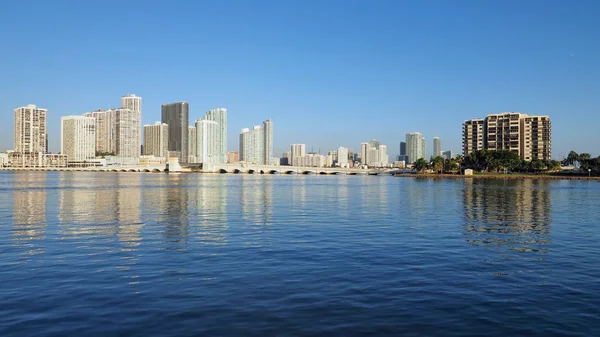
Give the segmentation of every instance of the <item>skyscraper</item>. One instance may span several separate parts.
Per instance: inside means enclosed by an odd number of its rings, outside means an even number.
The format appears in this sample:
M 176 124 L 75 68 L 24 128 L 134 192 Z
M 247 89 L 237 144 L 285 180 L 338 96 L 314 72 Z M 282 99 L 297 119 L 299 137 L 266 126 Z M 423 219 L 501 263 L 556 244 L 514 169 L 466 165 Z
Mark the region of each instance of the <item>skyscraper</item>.
M 370 147 L 369 143 L 363 143 L 365 142 L 361 143 L 361 164 L 364 165 L 368 165 L 369 161 L 369 151 Z
M 416 160 L 421 158 L 426 159 L 426 142 L 424 136 L 419 132 L 414 132 L 406 134 L 406 141 L 407 159 L 406 164 L 413 164 Z
M 486 145 L 486 149 L 495 150 L 507 150 L 520 155 L 520 123 L 521 113 L 507 112 L 500 114 L 491 114 L 486 117 L 485 122 L 485 129 L 486 135 L 485 139 Z
M 219 135 L 220 131 L 218 122 L 204 119 L 199 119 L 195 121 L 196 129 L 196 157 L 198 163 L 207 164 L 212 164 L 219 163 L 220 157 Z
M 48 138 L 46 126 L 47 109 L 38 108 L 34 105 L 29 104 L 25 107 L 21 107 L 14 110 L 14 151 L 20 153 L 41 153 L 43 154 L 48 152 Z
M 195 126 L 189 126 L 188 129 L 188 148 L 189 154 L 188 159 L 188 163 L 197 163 L 197 131 Z
M 142 113 L 142 98 L 137 96 L 133 94 L 129 94 L 129 95 L 121 97 L 121 108 L 126 109 L 127 109 L 141 113 Z
M 139 157 L 141 153 L 141 112 L 121 108 L 107 111 L 107 113 L 113 114 L 113 118 L 115 130 L 114 135 L 114 140 L 115 154 L 118 156 L 133 157 Z
M 290 153 L 290 161 L 292 166 L 298 166 L 299 164 L 299 158 L 304 157 L 306 153 L 306 149 L 305 144 L 291 144 Z
M 343 147 L 339 147 L 337 151 L 337 165 L 340 167 L 344 167 L 348 166 L 348 148 Z
M 87 159 L 95 158 L 95 152 L 96 148 L 95 143 L 96 136 L 95 131 L 95 120 L 93 117 L 77 116 L 65 116 L 61 118 L 61 153 L 67 155 L 68 162 L 77 162 L 84 161 Z
M 168 124 L 169 128 L 169 135 L 168 150 L 172 153 L 169 155 L 178 155 L 180 163 L 187 163 L 188 159 L 188 136 L 189 106 L 187 102 L 176 102 L 178 103 L 163 104 L 161 108 L 162 122 Z
M 168 125 L 160 122 L 155 122 L 155 125 L 144 125 L 144 155 L 150 155 L 159 157 L 168 158 Z
M 551 160 L 551 122 L 549 116 L 525 116 L 521 118 L 520 142 L 522 159 L 529 161 L 534 160 Z
M 441 146 L 441 141 L 439 137 L 434 137 L 433 140 L 433 156 L 436 157 L 440 156 L 442 155 Z
M 219 108 L 208 111 L 202 119 L 217 122 L 217 129 L 213 132 L 214 136 L 214 149 L 215 163 L 227 163 L 227 109 L 223 108 Z
M 240 161 L 248 163 L 267 165 L 273 164 L 273 156 L 272 158 L 273 150 L 273 126 L 272 121 L 269 119 L 264 121 L 262 126 L 256 126 L 251 130 L 247 128 L 242 129 L 240 136 L 240 152 L 239 150 Z
M 95 151 L 98 153 L 114 153 L 115 151 L 114 137 L 115 129 L 114 113 L 107 111 L 101 110 L 97 110 L 99 111 L 89 112 L 84 114 L 85 117 L 90 117 L 94 118 L 95 122 L 95 126 L 96 138 L 95 142 L 96 146 Z

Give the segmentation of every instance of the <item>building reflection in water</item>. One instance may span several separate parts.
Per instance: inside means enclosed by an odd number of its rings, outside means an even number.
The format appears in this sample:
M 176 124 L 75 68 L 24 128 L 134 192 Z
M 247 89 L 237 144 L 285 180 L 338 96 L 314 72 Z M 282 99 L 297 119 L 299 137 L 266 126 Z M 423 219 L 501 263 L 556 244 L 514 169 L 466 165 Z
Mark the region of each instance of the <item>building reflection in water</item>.
M 246 175 L 242 176 L 241 183 L 240 199 L 242 207 L 242 219 L 253 224 L 267 225 L 271 224 L 272 210 L 272 195 L 273 191 L 272 180 L 276 177 L 268 176 L 257 176 Z
M 528 179 L 514 180 L 499 180 L 465 179 L 464 191 L 465 233 L 468 242 L 474 245 L 501 247 L 523 252 L 546 252 L 545 245 L 550 244 L 551 214 L 551 201 L 549 181 Z
M 227 177 L 222 175 L 196 175 L 192 177 L 198 179 L 198 186 L 189 190 L 190 224 L 198 227 L 198 239 L 201 244 L 216 245 L 222 245 L 227 243 L 226 234 L 228 229 L 227 204 Z
M 41 254 L 45 252 L 45 247 L 39 242 L 45 239 L 47 222 L 46 216 L 47 198 L 46 186 L 47 178 L 47 173 L 43 172 L 19 172 L 12 175 L 14 188 L 12 196 L 13 202 L 13 241 L 16 246 L 25 249 L 23 253 L 25 260 L 29 260 L 29 256 L 37 254 Z
M 188 206 L 189 192 L 185 175 L 179 174 L 170 174 L 166 176 L 166 191 L 164 196 L 161 200 L 160 222 L 164 225 L 164 229 L 163 237 L 167 240 L 167 250 L 187 250 L 189 231 L 189 215 Z M 199 186 L 194 188 L 201 188 Z

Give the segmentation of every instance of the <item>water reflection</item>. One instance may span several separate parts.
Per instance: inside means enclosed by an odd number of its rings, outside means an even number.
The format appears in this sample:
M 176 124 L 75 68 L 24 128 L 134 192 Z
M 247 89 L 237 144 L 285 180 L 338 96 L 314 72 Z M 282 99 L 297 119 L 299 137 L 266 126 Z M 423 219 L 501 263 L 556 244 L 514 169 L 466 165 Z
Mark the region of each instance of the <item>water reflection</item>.
M 243 176 L 241 182 L 240 200 L 242 207 L 242 219 L 255 224 L 270 225 L 273 209 L 272 201 L 273 187 L 273 179 L 275 178 L 269 176 L 257 178 L 252 176 Z
M 34 172 L 24 172 L 26 173 L 12 175 L 12 182 L 15 188 L 13 191 L 13 223 L 14 229 L 12 232 L 14 245 L 24 249 L 23 255 L 27 260 L 30 255 L 40 254 L 45 252 L 45 247 L 39 242 L 45 239 L 47 222 L 46 216 L 47 198 L 45 187 L 48 176 L 44 173 Z
M 550 244 L 551 212 L 551 199 L 549 181 L 543 180 L 491 180 L 465 179 L 463 196 L 465 216 L 465 223 L 464 227 L 467 241 L 474 245 L 503 247 L 524 252 L 546 252 L 545 245 Z
M 164 224 L 164 231 L 163 236 L 170 244 L 166 249 L 181 250 L 185 250 L 189 248 L 187 247 L 189 232 L 189 219 L 188 206 L 189 192 L 185 176 L 178 174 L 171 174 L 167 176 L 166 193 L 161 201 L 162 210 L 160 212 L 160 222 Z
M 227 243 L 226 234 L 228 229 L 227 206 L 227 178 L 223 176 L 218 175 L 214 176 L 201 177 L 198 181 L 198 186 L 190 190 L 189 203 L 190 208 L 189 212 L 193 215 L 191 223 L 198 227 L 198 237 L 201 244 L 220 245 Z

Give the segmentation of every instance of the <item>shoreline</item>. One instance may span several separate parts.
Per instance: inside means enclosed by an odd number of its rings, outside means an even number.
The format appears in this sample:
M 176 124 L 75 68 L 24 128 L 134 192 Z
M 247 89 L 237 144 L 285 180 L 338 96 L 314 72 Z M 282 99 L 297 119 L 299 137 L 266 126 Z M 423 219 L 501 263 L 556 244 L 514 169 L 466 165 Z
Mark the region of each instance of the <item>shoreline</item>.
M 575 176 L 563 175 L 546 175 L 524 174 L 479 174 L 469 175 L 447 174 L 432 174 L 427 173 L 423 174 L 393 174 L 394 177 L 426 178 L 455 179 L 491 179 L 520 180 L 524 179 L 543 180 L 591 180 L 600 181 L 600 177 Z

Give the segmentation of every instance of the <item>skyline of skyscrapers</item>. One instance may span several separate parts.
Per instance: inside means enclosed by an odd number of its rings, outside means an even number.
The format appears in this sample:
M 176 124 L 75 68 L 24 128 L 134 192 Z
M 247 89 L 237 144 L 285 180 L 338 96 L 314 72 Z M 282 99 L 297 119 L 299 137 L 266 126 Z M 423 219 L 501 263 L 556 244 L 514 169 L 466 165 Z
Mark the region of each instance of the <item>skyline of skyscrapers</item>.
M 170 153 L 169 156 L 176 154 L 179 158 L 180 163 L 188 163 L 188 149 L 189 145 L 188 140 L 189 124 L 189 106 L 187 102 L 176 102 L 174 103 L 162 104 L 161 109 L 161 122 L 167 124 L 169 129 L 169 136 L 168 149 Z

